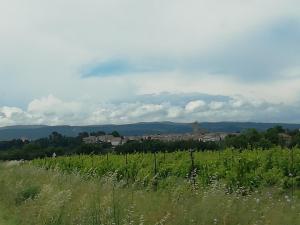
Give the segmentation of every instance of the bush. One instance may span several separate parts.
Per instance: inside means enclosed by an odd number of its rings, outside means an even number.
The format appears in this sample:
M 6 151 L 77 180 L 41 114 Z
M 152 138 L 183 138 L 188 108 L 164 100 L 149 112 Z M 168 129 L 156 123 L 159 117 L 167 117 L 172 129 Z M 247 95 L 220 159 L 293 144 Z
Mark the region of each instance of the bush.
M 24 202 L 28 200 L 32 200 L 35 199 L 40 192 L 40 188 L 37 186 L 30 186 L 26 188 L 17 194 L 16 200 L 16 204 L 18 205 L 23 203 Z

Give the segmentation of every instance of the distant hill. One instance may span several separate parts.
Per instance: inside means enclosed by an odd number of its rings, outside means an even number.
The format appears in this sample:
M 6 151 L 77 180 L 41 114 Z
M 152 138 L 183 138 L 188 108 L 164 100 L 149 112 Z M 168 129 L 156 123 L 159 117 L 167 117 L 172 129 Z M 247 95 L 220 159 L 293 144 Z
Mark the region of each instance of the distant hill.
M 126 136 L 135 135 L 139 135 L 165 133 L 183 133 L 192 132 L 192 125 L 188 123 L 157 122 L 149 122 L 145 123 L 140 123 L 120 125 L 105 125 L 83 126 L 61 126 L 27 125 L 3 127 L 0 127 L 0 140 L 8 140 L 20 138 L 36 139 L 46 137 L 51 133 L 55 131 L 60 133 L 66 136 L 77 136 L 81 132 L 87 132 L 104 131 L 108 133 L 115 130 L 122 134 Z M 287 129 L 300 129 L 300 124 L 292 124 L 270 123 L 263 123 L 241 122 L 203 122 L 205 123 L 200 123 L 200 127 L 205 130 L 211 132 L 240 132 L 246 129 L 250 128 L 254 128 L 258 130 L 262 131 L 275 126 L 280 125 Z

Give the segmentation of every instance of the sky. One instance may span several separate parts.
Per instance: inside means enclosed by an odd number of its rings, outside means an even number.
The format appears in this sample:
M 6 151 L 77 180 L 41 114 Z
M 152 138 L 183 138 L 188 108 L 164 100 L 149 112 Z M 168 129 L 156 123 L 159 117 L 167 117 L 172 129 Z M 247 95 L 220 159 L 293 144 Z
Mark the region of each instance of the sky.
M 0 0 L 0 126 L 27 124 L 66 125 L 120 124 L 139 122 L 160 121 L 188 122 L 199 121 L 243 121 L 300 123 L 300 0 L 294 0 L 166 0 L 26 0 Z

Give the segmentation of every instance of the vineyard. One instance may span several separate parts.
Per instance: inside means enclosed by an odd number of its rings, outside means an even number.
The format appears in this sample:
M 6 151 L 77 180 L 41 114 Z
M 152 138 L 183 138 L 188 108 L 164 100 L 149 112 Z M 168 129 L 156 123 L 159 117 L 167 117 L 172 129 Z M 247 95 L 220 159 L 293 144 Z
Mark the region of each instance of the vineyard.
M 277 186 L 286 189 L 300 187 L 300 148 L 288 149 L 282 149 L 278 147 L 270 150 L 248 150 L 240 151 L 229 149 L 222 151 L 192 152 L 194 151 L 180 151 L 173 153 L 141 153 L 118 155 L 120 154 L 94 155 L 84 155 L 64 157 L 40 159 L 33 160 L 31 163 L 35 166 L 41 167 L 50 170 L 57 170 L 68 173 L 78 173 L 82 176 L 87 178 L 92 177 L 103 177 L 109 174 L 115 174 L 116 179 L 125 183 L 134 183 L 138 186 L 146 186 L 151 185 L 155 187 L 163 187 L 169 185 L 173 185 L 179 179 L 186 179 L 192 183 L 202 186 L 207 186 L 216 182 L 224 184 L 230 190 L 242 187 L 252 190 L 259 187 Z
M 227 225 L 298 225 L 300 220 L 300 148 L 284 149 L 279 147 L 269 150 L 246 150 L 240 151 L 229 149 L 222 151 L 181 151 L 170 153 L 159 152 L 151 153 L 87 155 L 78 155 L 38 159 L 24 163 L 19 161 L 10 161 L 0 163 L 0 224 L 23 225 L 78 225 Z

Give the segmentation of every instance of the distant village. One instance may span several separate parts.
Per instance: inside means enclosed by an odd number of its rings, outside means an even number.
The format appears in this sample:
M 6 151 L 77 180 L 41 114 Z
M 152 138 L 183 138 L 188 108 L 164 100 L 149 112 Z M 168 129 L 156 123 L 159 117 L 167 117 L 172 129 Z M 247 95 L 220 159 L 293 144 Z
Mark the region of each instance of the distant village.
M 109 135 L 91 136 L 83 138 L 84 143 L 89 144 L 105 143 L 109 143 L 113 146 L 118 146 L 126 143 L 130 141 L 156 140 L 167 142 L 180 141 L 184 141 L 191 140 L 207 142 L 215 142 L 224 140 L 229 134 L 238 135 L 235 133 L 213 132 L 215 133 L 208 132 L 200 128 L 199 124 L 196 122 L 192 124 L 193 131 L 192 133 L 176 134 L 154 134 L 150 135 L 132 136 L 128 136 L 116 137 L 112 135 Z

